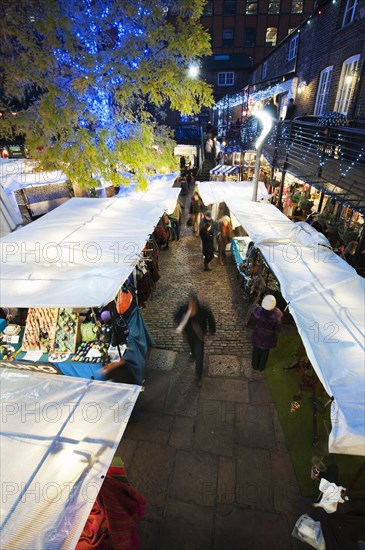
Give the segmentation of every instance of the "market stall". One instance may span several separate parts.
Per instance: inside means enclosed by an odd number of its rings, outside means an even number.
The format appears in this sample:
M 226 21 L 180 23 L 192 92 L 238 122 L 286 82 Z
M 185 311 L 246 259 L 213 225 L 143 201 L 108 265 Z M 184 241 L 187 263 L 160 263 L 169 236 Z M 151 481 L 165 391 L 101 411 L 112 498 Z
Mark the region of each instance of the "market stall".
M 60 171 L 37 171 L 35 162 L 28 159 L 0 159 L 0 186 L 4 192 L 11 206 L 13 214 L 18 220 L 18 224 L 22 224 L 22 218 L 29 215 L 34 216 L 41 215 L 52 210 L 70 198 L 70 194 L 66 184 L 67 178 L 65 174 Z
M 73 549 L 76 544 L 105 477 L 111 461 L 125 429 L 140 390 L 138 386 L 95 381 L 65 376 L 57 376 L 0 368 L 0 386 L 2 419 L 1 464 L 0 470 L 2 491 L 1 508 L 1 547 L 6 548 L 52 548 Z
M 96 334 L 79 339 L 76 335 L 79 328 L 79 311 L 105 306 L 114 300 L 122 286 L 130 277 L 137 265 L 147 261 L 145 249 L 155 225 L 165 210 L 175 204 L 179 190 L 171 188 L 175 175 L 152 178 L 151 192 L 132 191 L 136 198 L 90 199 L 72 199 L 41 219 L 0 240 L 3 267 L 1 277 L 0 303 L 2 307 L 32 308 L 25 331 L 18 335 L 9 335 L 10 357 L 19 352 L 18 360 L 52 361 L 64 374 L 101 378 L 101 358 L 105 351 L 104 338 Z M 151 345 L 152 339 L 135 302 L 128 312 L 127 324 L 129 332 L 128 346 L 124 355 L 136 375 L 137 383 L 142 384 L 142 370 L 132 367 L 144 363 L 145 350 Z M 85 349 L 86 343 L 96 341 L 92 349 Z M 82 349 L 75 344 L 85 344 Z
M 329 437 L 329 452 L 356 455 L 365 455 L 365 412 L 364 391 L 365 383 L 364 360 L 365 310 L 365 280 L 357 275 L 356 271 L 332 251 L 326 238 L 304 222 L 294 223 L 287 219 L 275 206 L 250 201 L 245 193 L 236 185 L 229 188 L 224 184 L 206 182 L 199 185 L 199 191 L 205 203 L 224 201 L 245 229 L 264 257 L 280 284 L 280 289 L 300 332 L 309 359 L 332 402 L 331 407 L 331 419 L 332 427 Z

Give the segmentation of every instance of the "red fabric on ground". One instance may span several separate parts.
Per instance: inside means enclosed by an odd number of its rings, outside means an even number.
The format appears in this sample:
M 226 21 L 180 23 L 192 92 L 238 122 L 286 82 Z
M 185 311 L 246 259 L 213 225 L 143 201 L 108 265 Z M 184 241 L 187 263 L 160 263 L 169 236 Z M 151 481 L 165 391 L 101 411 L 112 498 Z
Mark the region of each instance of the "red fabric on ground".
M 136 525 L 138 520 L 142 518 L 144 514 L 144 509 L 147 502 L 145 498 L 129 485 L 115 478 L 107 476 L 104 481 L 92 511 L 85 525 L 83 532 L 77 545 L 75 550 L 140 550 L 140 543 Z

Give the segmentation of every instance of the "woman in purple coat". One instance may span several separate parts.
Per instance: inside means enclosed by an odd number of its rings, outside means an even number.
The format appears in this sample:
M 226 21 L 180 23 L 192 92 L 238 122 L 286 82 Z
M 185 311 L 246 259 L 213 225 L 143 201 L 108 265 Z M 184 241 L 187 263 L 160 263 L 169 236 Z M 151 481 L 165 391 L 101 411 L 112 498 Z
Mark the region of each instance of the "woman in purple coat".
M 256 306 L 253 310 L 252 314 L 256 320 L 256 324 L 252 336 L 253 349 L 252 356 L 252 368 L 255 370 L 263 371 L 266 365 L 270 349 L 275 347 L 277 342 L 277 335 L 281 329 L 281 321 L 283 314 L 276 306 L 276 301 L 275 297 L 271 295 L 268 295 L 263 298 L 261 306 Z

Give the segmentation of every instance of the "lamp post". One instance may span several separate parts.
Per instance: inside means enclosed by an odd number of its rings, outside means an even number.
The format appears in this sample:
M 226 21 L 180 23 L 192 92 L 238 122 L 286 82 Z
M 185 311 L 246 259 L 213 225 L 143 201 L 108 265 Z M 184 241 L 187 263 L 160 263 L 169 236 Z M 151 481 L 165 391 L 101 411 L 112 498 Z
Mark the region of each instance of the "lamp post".
M 269 133 L 272 127 L 273 120 L 269 113 L 262 110 L 258 111 L 256 110 L 252 112 L 252 115 L 259 119 L 262 123 L 263 127 L 262 131 L 255 144 L 256 148 L 256 160 L 255 165 L 254 180 L 253 191 L 251 200 L 255 202 L 257 201 L 258 183 L 260 163 L 260 159 L 262 152 L 265 139 Z

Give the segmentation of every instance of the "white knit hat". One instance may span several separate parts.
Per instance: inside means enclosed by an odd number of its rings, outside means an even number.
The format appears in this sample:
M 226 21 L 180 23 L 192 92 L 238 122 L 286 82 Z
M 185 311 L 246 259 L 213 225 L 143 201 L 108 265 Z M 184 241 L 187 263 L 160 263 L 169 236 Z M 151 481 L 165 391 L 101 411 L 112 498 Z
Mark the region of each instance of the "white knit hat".
M 261 305 L 263 308 L 264 309 L 269 311 L 273 310 L 276 306 L 276 300 L 274 296 L 272 295 L 266 295 L 263 299 Z

